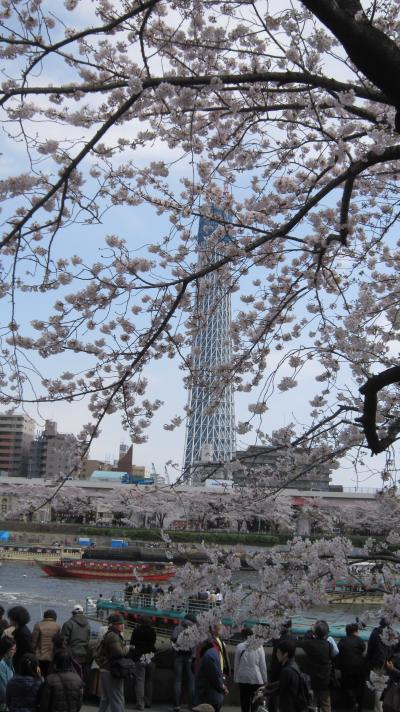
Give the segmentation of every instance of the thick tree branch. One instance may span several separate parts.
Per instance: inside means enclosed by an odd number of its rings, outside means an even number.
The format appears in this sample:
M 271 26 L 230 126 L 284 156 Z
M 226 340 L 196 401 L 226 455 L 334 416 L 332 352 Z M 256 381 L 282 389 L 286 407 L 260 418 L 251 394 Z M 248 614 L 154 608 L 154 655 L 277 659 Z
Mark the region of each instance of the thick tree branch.
M 390 428 L 386 437 L 380 439 L 377 433 L 376 419 L 377 407 L 377 395 L 380 390 L 387 386 L 400 382 L 400 366 L 396 366 L 385 370 L 376 376 L 371 376 L 359 390 L 364 397 L 364 404 L 363 415 L 356 422 L 360 422 L 363 428 L 367 442 L 372 454 L 377 454 L 387 449 L 395 440 L 400 430 L 400 425 L 397 420 L 394 425 Z
M 388 97 L 389 103 L 400 109 L 400 84 L 398 80 L 400 73 L 400 49 L 390 37 L 371 23 L 365 14 L 360 0 L 302 0 L 303 4 L 333 33 L 343 46 L 354 65 L 376 86 Z

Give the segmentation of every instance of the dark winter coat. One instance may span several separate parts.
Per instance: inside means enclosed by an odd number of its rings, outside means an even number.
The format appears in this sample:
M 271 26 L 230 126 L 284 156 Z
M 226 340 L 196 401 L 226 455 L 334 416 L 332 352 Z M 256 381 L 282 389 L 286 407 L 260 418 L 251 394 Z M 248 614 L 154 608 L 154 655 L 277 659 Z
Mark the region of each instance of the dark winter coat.
M 366 660 L 369 669 L 376 668 L 381 668 L 385 663 L 388 660 L 390 651 L 389 647 L 381 640 L 381 635 L 385 629 L 379 626 L 372 631 L 368 642 Z
M 36 712 L 39 708 L 39 697 L 41 688 L 43 683 L 41 679 L 30 676 L 25 676 L 17 675 L 8 682 L 6 690 L 6 702 L 9 712 Z
M 90 662 L 91 658 L 89 642 L 90 640 L 90 630 L 87 618 L 83 614 L 79 613 L 73 615 L 70 619 L 63 624 L 61 631 L 65 638 L 66 643 L 74 659 L 81 664 Z
M 303 649 L 307 656 L 307 668 L 306 672 L 310 675 L 312 687 L 314 691 L 322 691 L 329 690 L 331 684 L 332 672 L 332 664 L 331 647 L 327 639 L 309 638 L 307 639 L 302 639 L 297 642 L 297 646 Z
M 132 659 L 136 662 L 140 659 L 142 655 L 153 653 L 155 652 L 156 632 L 152 626 L 146 623 L 144 623 L 137 626 L 133 631 L 131 636 L 130 645 L 135 647 L 131 654 Z
M 212 647 L 208 648 L 201 657 L 199 668 L 195 676 L 195 705 L 206 703 L 211 705 L 218 709 L 222 705 L 224 698 L 224 680 L 221 668 L 219 653 Z
M 296 662 L 291 658 L 281 669 L 278 691 L 279 699 L 279 712 L 297 712 L 296 701 L 299 695 L 300 675 L 300 670 Z
M 338 643 L 339 653 L 335 660 L 336 665 L 346 677 L 350 677 L 354 675 L 358 676 L 364 672 L 365 666 L 365 661 L 364 654 L 366 647 L 365 643 L 358 635 L 348 635 L 344 638 L 340 639 Z
M 15 640 L 16 646 L 16 650 L 15 654 L 13 658 L 13 666 L 17 674 L 19 671 L 20 661 L 22 657 L 25 653 L 33 653 L 32 635 L 30 630 L 27 625 L 23 625 L 15 628 L 13 632 L 13 636 Z
M 43 684 L 41 692 L 40 708 L 40 712 L 79 712 L 82 704 L 83 694 L 83 682 L 77 673 L 70 671 L 49 674 Z
M 101 670 L 110 670 L 111 663 L 116 660 L 127 655 L 129 648 L 125 643 L 122 635 L 119 631 L 112 627 L 105 633 L 105 634 L 101 641 L 99 651 L 95 658 L 96 662 Z

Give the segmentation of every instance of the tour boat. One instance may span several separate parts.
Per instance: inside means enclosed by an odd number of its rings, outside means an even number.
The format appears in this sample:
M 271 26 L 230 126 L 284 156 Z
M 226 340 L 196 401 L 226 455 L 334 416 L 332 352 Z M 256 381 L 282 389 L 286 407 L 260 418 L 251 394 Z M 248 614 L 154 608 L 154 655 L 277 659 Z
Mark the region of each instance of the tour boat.
M 71 559 L 81 559 L 84 550 L 81 546 L 59 545 L 55 546 L 25 545 L 7 545 L 2 544 L 0 547 L 0 560 L 13 561 L 29 561 L 33 562 L 38 560 L 47 561 L 56 561 L 65 556 Z
M 63 578 L 96 579 L 103 579 L 129 582 L 133 581 L 160 582 L 167 581 L 173 577 L 175 573 L 175 568 L 172 564 L 166 563 L 137 563 L 122 561 L 80 560 L 61 559 L 56 563 L 48 562 L 36 561 L 37 565 L 49 576 Z

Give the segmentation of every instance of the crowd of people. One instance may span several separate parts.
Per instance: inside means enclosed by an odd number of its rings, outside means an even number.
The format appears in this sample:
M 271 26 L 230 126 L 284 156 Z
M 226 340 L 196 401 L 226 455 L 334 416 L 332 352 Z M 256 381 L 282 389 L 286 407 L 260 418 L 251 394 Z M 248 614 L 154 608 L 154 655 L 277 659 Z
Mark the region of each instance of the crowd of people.
M 166 590 L 160 585 L 154 585 L 150 583 L 132 583 L 126 582 L 124 588 L 123 595 L 124 603 L 129 606 L 150 607 L 157 607 L 162 601 L 162 597 L 167 593 L 173 593 L 174 587 L 171 583 Z M 189 610 L 206 610 L 222 604 L 223 598 L 221 591 L 218 587 L 214 589 L 206 588 L 198 592 L 196 596 L 192 596 L 187 600 Z M 173 604 L 170 605 L 174 608 Z
M 374 712 L 400 712 L 400 695 L 398 709 L 393 704 L 394 685 L 400 680 L 400 643 L 389 639 L 389 622 L 384 617 L 372 632 L 367 644 L 359 637 L 359 623 L 348 623 L 345 635 L 337 644 L 329 634 L 329 627 L 326 621 L 319 619 L 303 637 L 296 637 L 292 632 L 290 620 L 282 629 L 279 638 L 270 641 L 272 652 L 268 662 L 262 641 L 256 639 L 251 628 L 244 629 L 241 642 L 236 645 L 232 669 L 226 645 L 222 639 L 222 626 L 219 622 L 211 626 L 207 638 L 197 644 L 196 615 L 189 612 L 174 628 L 171 635 L 174 676 L 174 712 L 180 712 L 184 689 L 189 707 L 197 712 L 219 712 L 233 683 L 239 686 L 241 712 L 253 712 L 258 691 L 268 699 L 268 712 L 303 712 L 312 706 L 322 712 L 331 712 L 332 689 L 337 683 L 338 670 L 346 706 L 352 712 L 363 712 L 366 687 L 374 693 Z M 6 613 L 0 605 L 0 712 L 79 712 L 85 695 L 96 695 L 99 700 L 99 712 L 125 712 L 124 693 L 127 685 L 131 685 L 135 693 L 137 711 L 152 707 L 154 674 L 157 662 L 156 630 L 145 618 L 135 626 L 128 641 L 124 634 L 125 618 L 117 612 L 111 614 L 100 630 L 94 646 L 88 621 L 78 603 L 73 607 L 70 618 L 60 627 L 55 610 L 49 608 L 31 630 L 29 612 L 24 606 L 13 606 Z M 298 648 L 304 655 L 301 670 L 295 659 Z

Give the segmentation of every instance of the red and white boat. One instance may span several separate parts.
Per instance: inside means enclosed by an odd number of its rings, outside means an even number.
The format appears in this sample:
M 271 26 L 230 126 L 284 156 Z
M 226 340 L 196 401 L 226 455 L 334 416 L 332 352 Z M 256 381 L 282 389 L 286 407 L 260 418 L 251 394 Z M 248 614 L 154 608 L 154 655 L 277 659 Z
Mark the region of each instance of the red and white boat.
M 75 560 L 61 559 L 57 562 L 50 562 L 36 561 L 36 563 L 48 576 L 64 578 L 95 579 L 105 579 L 118 581 L 159 582 L 167 581 L 175 575 L 175 567 L 169 563 L 143 563 L 120 561 L 84 560 Z

